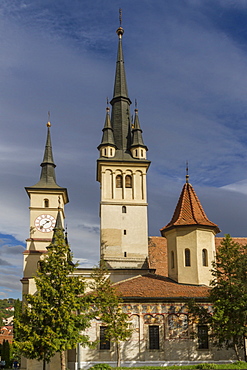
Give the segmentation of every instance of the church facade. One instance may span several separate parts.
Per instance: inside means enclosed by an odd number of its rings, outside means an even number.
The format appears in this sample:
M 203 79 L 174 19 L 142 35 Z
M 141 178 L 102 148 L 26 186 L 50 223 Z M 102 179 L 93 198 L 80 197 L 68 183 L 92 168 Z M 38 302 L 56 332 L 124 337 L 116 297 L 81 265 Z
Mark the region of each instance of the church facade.
M 124 64 L 122 41 L 124 30 L 120 26 L 117 31 L 118 39 L 118 47 L 115 80 L 111 109 L 107 106 L 102 138 L 98 147 L 99 155 L 97 162 L 97 180 L 100 184 L 100 257 L 105 261 L 111 278 L 118 293 L 123 299 L 122 308 L 129 316 L 133 331 L 131 338 L 121 345 L 122 366 L 176 363 L 185 363 L 197 361 L 225 361 L 234 359 L 234 352 L 214 348 L 210 342 L 207 326 L 197 324 L 189 325 L 187 303 L 191 298 L 205 307 L 211 307 L 208 297 L 209 284 L 211 279 L 211 261 L 215 259 L 216 249 L 222 238 L 217 238 L 216 234 L 220 231 L 217 225 L 208 219 L 200 202 L 189 180 L 188 174 L 171 221 L 161 229 L 161 237 L 148 237 L 147 198 L 146 178 L 150 162 L 147 158 L 148 149 L 144 142 L 137 107 L 132 121 L 130 111 L 131 102 L 128 93 Z M 34 276 L 38 262 L 51 240 L 58 207 L 61 209 L 62 223 L 64 224 L 64 206 L 69 202 L 67 189 L 59 186 L 56 181 L 50 134 L 50 122 L 47 126 L 47 138 L 39 183 L 26 188 L 30 201 L 30 234 L 27 240 L 27 248 L 24 253 L 23 294 L 35 292 Z M 69 369 L 88 368 L 94 364 L 105 362 L 116 367 L 116 350 L 113 344 L 104 338 L 104 324 L 95 318 L 88 332 L 91 341 L 99 341 L 95 349 L 85 348 L 78 345 L 77 349 L 69 352 L 67 357 Z M 38 364 L 27 360 L 21 367 L 30 370 Z M 78 269 L 77 273 L 89 277 L 91 269 Z M 192 339 L 191 332 L 196 331 L 198 335 Z M 246 243 L 246 239 L 236 241 Z M 57 367 L 51 363 L 50 369 Z

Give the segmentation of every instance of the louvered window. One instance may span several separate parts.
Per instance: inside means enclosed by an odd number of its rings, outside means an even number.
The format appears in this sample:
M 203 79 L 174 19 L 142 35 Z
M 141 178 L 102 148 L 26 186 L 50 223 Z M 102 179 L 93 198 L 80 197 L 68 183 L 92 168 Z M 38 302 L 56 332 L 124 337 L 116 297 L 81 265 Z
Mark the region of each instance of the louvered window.
M 123 183 L 122 185 L 123 182 L 122 177 L 121 175 L 117 175 L 116 178 L 116 188 L 122 188 L 123 187 Z
M 127 188 L 131 188 L 132 186 L 132 177 L 130 175 L 126 175 L 125 180 L 125 187 Z

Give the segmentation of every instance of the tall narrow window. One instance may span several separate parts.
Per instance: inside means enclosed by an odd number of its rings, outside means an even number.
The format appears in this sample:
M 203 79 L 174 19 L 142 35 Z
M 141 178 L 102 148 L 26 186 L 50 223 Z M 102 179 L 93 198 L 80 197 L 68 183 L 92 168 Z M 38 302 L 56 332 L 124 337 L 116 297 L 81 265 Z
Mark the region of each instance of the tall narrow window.
M 135 155 L 137 158 L 138 154 L 138 150 L 135 150 Z
M 127 213 L 127 211 L 126 206 L 122 206 L 122 213 Z
M 190 250 L 191 249 L 185 249 L 185 266 L 191 266 Z
M 149 328 L 149 349 L 159 349 L 159 326 L 157 325 L 150 325 Z
M 44 199 L 44 207 L 47 208 L 49 207 L 49 200 L 48 199 Z
M 122 176 L 121 175 L 117 175 L 116 178 L 116 188 L 122 188 L 123 186 L 122 181 L 123 183 Z
M 100 329 L 100 350 L 109 350 L 110 348 L 110 341 L 111 340 L 107 339 L 106 332 L 107 327 L 103 326 L 101 326 Z
M 174 251 L 171 251 L 171 268 L 173 269 L 175 266 L 174 253 Z
M 207 325 L 198 325 L 198 349 L 207 349 L 209 348 L 208 337 L 208 329 Z
M 106 147 L 104 150 L 104 154 L 106 157 L 107 152 Z
M 202 265 L 204 266 L 208 266 L 208 256 L 207 249 L 203 249 L 202 252 Z
M 110 154 L 112 157 L 112 148 L 110 148 Z
M 132 177 L 130 175 L 126 175 L 125 180 L 125 187 L 127 188 L 131 188 L 132 186 Z

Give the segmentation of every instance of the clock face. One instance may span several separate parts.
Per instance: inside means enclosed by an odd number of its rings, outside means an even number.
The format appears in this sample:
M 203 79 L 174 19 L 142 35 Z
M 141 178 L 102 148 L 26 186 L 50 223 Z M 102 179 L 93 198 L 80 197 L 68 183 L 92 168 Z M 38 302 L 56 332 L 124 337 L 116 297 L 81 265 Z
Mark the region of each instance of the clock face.
M 56 221 L 54 217 L 50 215 L 46 214 L 41 214 L 43 215 L 38 216 L 35 221 L 35 226 L 39 231 L 44 232 L 50 232 L 54 229 Z

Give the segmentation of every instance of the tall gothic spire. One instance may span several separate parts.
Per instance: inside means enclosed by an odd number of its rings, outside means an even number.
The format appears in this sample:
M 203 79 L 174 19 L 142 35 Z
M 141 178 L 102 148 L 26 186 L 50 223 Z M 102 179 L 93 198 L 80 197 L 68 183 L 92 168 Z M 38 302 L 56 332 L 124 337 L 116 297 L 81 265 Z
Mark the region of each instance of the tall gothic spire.
M 118 36 L 118 46 L 116 66 L 114 87 L 113 90 L 113 97 L 110 103 L 112 105 L 111 114 L 111 120 L 109 113 L 109 107 L 107 113 L 101 142 L 98 148 L 100 151 L 100 160 L 119 161 L 140 161 L 149 162 L 146 158 L 146 151 L 149 149 L 144 145 L 138 115 L 136 110 L 134 126 L 132 128 L 130 109 L 131 101 L 128 95 L 128 91 L 124 63 L 122 41 L 124 30 L 121 25 L 122 21 L 120 10 L 120 26 L 116 32 Z M 107 146 L 114 147 L 114 151 L 108 151 L 113 155 L 108 155 Z M 141 151 L 140 148 L 145 150 Z
M 128 96 L 128 92 L 125 72 L 124 63 L 123 51 L 122 46 L 122 38 L 124 31 L 122 27 L 118 27 L 117 32 L 119 41 L 118 42 L 118 48 L 116 68 L 114 88 L 113 94 L 113 98 L 111 101 L 112 109 L 111 122 L 114 134 L 115 142 L 117 149 L 116 153 L 116 157 L 120 159 L 130 159 L 131 155 L 129 150 L 131 143 L 130 120 L 130 114 L 129 107 L 131 102 Z

